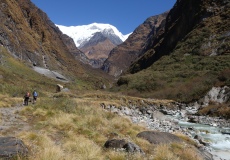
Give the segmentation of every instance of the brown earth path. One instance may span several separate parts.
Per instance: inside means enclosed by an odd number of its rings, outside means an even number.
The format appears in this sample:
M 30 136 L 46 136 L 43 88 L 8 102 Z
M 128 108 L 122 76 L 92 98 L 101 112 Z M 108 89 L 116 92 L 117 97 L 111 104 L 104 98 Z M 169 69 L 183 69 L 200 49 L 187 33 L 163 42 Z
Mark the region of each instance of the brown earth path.
M 29 130 L 30 128 L 30 126 L 26 120 L 23 120 L 23 116 L 22 116 L 18 113 L 23 109 L 24 105 L 22 104 L 17 104 L 17 105 L 10 107 L 6 107 L 0 108 L 0 135 L 5 136 L 16 136 L 19 132 Z

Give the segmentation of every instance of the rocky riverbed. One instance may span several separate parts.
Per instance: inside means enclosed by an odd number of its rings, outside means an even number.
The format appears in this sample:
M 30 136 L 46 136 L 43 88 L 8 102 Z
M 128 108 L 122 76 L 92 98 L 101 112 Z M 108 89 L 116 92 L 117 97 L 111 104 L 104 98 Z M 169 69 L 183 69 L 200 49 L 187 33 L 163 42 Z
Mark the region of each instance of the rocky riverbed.
M 217 160 L 223 159 L 227 160 L 226 157 L 230 156 L 230 152 L 223 150 L 213 150 L 213 148 L 210 141 L 205 141 L 205 134 L 209 136 L 214 129 L 221 137 L 221 133 L 226 135 L 222 136 L 223 140 L 227 140 L 227 142 L 230 142 L 230 120 L 226 120 L 222 118 L 218 117 L 199 116 L 195 115 L 200 107 L 205 107 L 210 101 L 214 101 L 223 103 L 229 100 L 229 87 L 224 87 L 222 88 L 215 88 L 209 91 L 205 97 L 198 102 L 187 104 L 172 102 L 169 107 L 162 104 L 158 105 L 153 105 L 143 104 L 142 106 L 132 105 L 131 101 L 129 106 L 124 106 L 106 105 L 102 102 L 101 107 L 108 111 L 128 118 L 134 123 L 140 124 L 145 126 L 151 130 L 173 133 L 179 132 L 188 136 L 192 139 L 197 142 L 197 146 L 210 152 L 214 154 L 214 159 Z M 220 156 L 223 151 L 225 153 L 223 158 Z
M 224 152 L 226 156 L 224 157 L 227 157 L 230 153 L 229 153 L 225 151 L 217 151 L 210 147 L 210 142 L 205 140 L 202 136 L 200 136 L 199 132 L 203 132 L 206 134 L 210 132 L 209 129 L 201 129 L 204 131 L 202 131 L 198 129 L 192 125 L 181 125 L 180 122 L 187 122 L 186 119 L 189 120 L 188 116 L 186 114 L 187 110 L 168 110 L 167 114 L 166 114 L 166 110 L 163 105 L 162 107 L 165 109 L 159 108 L 157 108 L 157 106 L 146 107 L 146 108 L 136 106 L 128 107 L 123 106 L 117 107 L 113 105 L 109 105 L 101 104 L 101 108 L 102 107 L 108 111 L 129 118 L 133 123 L 140 124 L 145 126 L 151 130 L 163 132 L 174 133 L 178 133 L 178 132 L 188 136 L 196 142 L 200 149 L 210 152 L 216 157 L 215 160 L 229 160 L 225 158 L 220 158 L 219 153 L 223 153 Z M 199 122 L 204 122 L 204 124 L 209 125 L 207 126 L 213 127 L 217 125 L 221 125 L 230 126 L 230 122 L 229 121 L 217 118 L 213 118 L 209 117 L 206 120 L 205 117 L 200 117 L 193 115 L 192 117 L 199 120 Z M 185 113 L 183 114 L 181 116 L 181 113 Z M 200 124 L 198 123 L 193 123 L 196 124 Z M 190 110 L 187 111 L 190 112 Z

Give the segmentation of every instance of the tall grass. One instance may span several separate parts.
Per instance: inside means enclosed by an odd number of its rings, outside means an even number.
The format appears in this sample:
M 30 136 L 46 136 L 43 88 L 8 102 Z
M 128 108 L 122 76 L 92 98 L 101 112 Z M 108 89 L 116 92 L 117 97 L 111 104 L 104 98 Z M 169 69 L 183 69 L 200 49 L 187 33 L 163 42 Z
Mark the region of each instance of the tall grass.
M 18 105 L 22 105 L 23 99 L 23 98 L 16 97 L 12 97 L 8 95 L 0 94 L 0 100 L 1 98 L 0 104 L 0 108 L 3 107 L 9 107 Z

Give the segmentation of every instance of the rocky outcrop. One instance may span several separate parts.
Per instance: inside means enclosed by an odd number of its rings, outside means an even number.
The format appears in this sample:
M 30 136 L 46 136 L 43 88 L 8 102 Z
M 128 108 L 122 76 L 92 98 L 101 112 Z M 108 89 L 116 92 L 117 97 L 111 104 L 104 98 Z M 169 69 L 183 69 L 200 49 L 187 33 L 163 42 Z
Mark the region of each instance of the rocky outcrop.
M 227 86 L 223 86 L 225 87 L 214 87 L 200 100 L 204 105 L 208 105 L 210 102 L 223 103 L 230 101 L 230 88 Z
M 14 137 L 0 137 L 0 159 L 6 159 L 8 160 L 19 159 L 17 158 L 21 159 L 25 158 L 28 154 L 28 150 L 23 141 Z
M 140 56 L 143 54 L 143 50 L 146 42 L 150 37 L 151 36 L 155 37 L 157 33 L 163 26 L 162 24 L 165 20 L 168 12 L 165 12 L 165 13 L 147 18 L 144 23 L 137 27 L 134 31 L 128 38 L 125 42 L 118 46 L 113 49 L 110 53 L 108 58 L 104 63 L 102 67 L 102 71 L 103 70 L 114 76 L 118 76 L 128 68 L 131 64 L 134 61 Z

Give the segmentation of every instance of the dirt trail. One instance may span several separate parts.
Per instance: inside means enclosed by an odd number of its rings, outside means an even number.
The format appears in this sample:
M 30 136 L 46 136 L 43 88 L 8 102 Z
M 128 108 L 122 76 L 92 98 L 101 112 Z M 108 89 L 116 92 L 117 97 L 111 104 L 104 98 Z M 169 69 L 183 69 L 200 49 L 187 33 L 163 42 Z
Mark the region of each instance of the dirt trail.
M 22 116 L 19 115 L 19 113 L 23 108 L 24 106 L 22 104 L 18 104 L 18 105 L 11 107 L 4 108 L 0 108 L 0 135 L 9 136 L 15 136 L 21 131 L 29 130 L 30 128 L 29 124 L 25 121 L 24 121 Z

